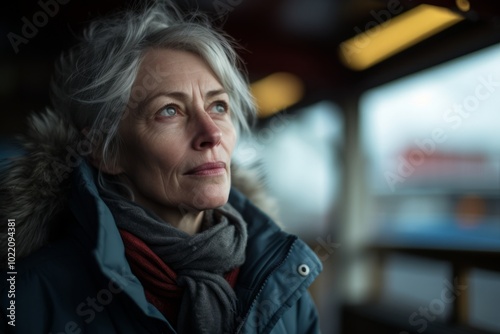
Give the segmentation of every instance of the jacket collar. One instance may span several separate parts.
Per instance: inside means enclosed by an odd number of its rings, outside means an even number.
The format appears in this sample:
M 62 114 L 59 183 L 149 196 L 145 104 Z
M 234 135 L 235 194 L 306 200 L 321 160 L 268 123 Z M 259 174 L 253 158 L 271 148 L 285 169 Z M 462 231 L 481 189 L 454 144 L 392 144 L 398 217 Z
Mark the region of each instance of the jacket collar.
M 240 271 L 238 282 L 235 288 L 238 298 L 241 317 L 238 332 L 263 332 L 272 327 L 282 313 L 297 301 L 322 270 L 322 264 L 312 250 L 302 241 L 295 236 L 282 231 L 270 218 L 256 207 L 236 189 L 232 189 L 229 198 L 230 204 L 242 215 L 248 226 L 248 242 L 246 252 L 246 260 Z M 300 266 L 307 266 L 309 273 L 305 275 L 300 275 L 299 270 Z
M 291 246 L 297 238 L 297 237 L 284 232 L 265 214 L 251 203 L 241 192 L 233 188 L 230 193 L 229 202 L 242 216 L 247 223 L 248 235 L 248 241 L 246 251 L 246 258 L 244 267 L 240 270 L 240 283 L 248 289 L 252 289 L 259 285 L 259 279 L 267 275 L 275 263 L 286 256 Z
M 89 246 L 98 265 L 103 274 L 120 286 L 143 311 L 148 316 L 167 322 L 162 314 L 146 300 L 143 287 L 137 278 L 132 272 L 125 255 L 124 245 L 112 214 L 108 207 L 100 197 L 95 183 L 96 177 L 95 170 L 87 162 L 83 162 L 73 174 L 69 205 L 71 211 L 85 235 L 80 237 Z

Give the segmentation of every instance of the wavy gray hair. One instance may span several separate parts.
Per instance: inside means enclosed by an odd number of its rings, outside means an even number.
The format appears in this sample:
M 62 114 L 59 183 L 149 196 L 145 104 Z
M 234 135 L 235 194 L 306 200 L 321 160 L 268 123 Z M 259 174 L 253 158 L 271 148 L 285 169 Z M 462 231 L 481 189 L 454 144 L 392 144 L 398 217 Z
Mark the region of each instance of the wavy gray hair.
M 168 48 L 192 52 L 203 58 L 218 77 L 229 96 L 233 120 L 237 133 L 249 131 L 249 124 L 255 119 L 255 107 L 240 60 L 233 47 L 233 42 L 227 35 L 212 28 L 206 16 L 196 13 L 187 18 L 170 2 L 161 1 L 159 3 L 139 9 L 129 9 L 109 17 L 98 19 L 89 25 L 78 44 L 61 56 L 56 63 L 54 76 L 51 85 L 51 96 L 53 107 L 80 131 L 88 131 L 88 135 L 94 145 L 94 154 L 98 154 L 99 160 L 106 165 L 117 160 L 120 149 L 120 139 L 118 133 L 120 121 L 135 104 L 145 97 L 141 87 L 131 90 L 145 52 L 152 48 Z M 103 182 L 100 173 L 99 182 Z

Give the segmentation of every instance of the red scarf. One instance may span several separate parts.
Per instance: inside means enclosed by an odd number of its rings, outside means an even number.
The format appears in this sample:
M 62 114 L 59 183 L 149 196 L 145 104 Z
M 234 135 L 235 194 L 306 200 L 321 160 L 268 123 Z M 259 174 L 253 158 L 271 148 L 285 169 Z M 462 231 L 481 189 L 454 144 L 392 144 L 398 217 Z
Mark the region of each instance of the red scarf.
M 152 304 L 167 318 L 174 328 L 177 326 L 177 319 L 182 299 L 183 292 L 183 288 L 178 286 L 176 282 L 177 278 L 177 274 L 139 238 L 126 230 L 120 229 L 119 231 L 125 246 L 125 253 L 132 270 L 144 287 L 146 299 Z M 225 274 L 224 277 L 230 286 L 234 288 L 239 272 L 239 267 Z

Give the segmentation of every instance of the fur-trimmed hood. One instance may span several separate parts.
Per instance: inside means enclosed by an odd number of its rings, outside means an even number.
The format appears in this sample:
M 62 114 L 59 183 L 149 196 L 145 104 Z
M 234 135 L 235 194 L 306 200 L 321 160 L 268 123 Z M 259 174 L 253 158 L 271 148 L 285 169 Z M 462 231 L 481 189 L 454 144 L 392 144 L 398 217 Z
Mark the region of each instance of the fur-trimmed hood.
M 15 248 L 17 261 L 49 243 L 52 234 L 55 228 L 54 219 L 68 204 L 71 172 L 85 159 L 84 146 L 90 143 L 68 122 L 52 110 L 47 109 L 41 113 L 32 114 L 28 120 L 29 127 L 26 135 L 20 138 L 23 154 L 3 162 L 0 174 L 0 214 L 1 218 L 0 229 L 0 245 L 1 249 L 0 266 L 5 267 L 7 263 L 7 248 L 8 242 L 7 225 L 8 219 L 15 219 Z M 275 201 L 266 194 L 261 174 L 255 170 L 246 170 L 232 166 L 231 170 L 232 180 L 232 186 L 238 189 L 259 207 L 273 218 L 277 217 Z

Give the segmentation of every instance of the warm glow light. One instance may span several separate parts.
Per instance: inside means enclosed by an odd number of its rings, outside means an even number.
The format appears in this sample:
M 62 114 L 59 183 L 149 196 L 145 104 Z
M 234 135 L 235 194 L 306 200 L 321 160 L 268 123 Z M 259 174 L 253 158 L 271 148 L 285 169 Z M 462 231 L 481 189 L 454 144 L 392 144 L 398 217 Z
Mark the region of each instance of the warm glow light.
M 459 9 L 464 12 L 466 12 L 470 10 L 470 2 L 467 0 L 456 0 L 456 4 Z
M 259 117 L 267 117 L 296 103 L 303 97 L 304 91 L 304 85 L 300 78 L 292 74 L 283 72 L 279 72 L 268 76 L 258 81 L 251 84 L 251 90 L 257 104 Z
M 344 64 L 350 68 L 356 70 L 363 70 L 441 31 L 462 20 L 464 17 L 445 8 L 429 5 L 419 5 L 413 9 L 395 17 L 344 42 L 340 46 L 340 57 Z

